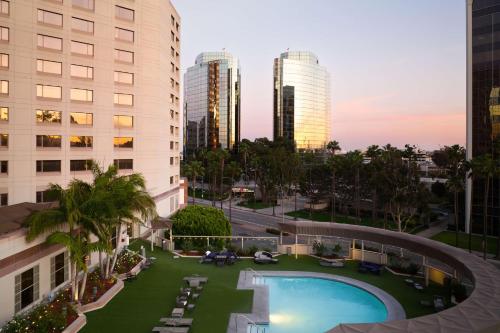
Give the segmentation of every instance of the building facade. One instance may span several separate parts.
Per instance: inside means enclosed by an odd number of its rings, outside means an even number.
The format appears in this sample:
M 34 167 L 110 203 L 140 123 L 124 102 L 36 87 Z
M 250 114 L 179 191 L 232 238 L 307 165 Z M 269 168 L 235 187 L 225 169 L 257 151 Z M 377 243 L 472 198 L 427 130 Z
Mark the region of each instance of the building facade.
M 241 88 L 240 71 L 238 59 L 227 52 L 208 52 L 199 54 L 196 59 L 195 65 L 187 69 L 184 78 L 184 144 L 186 153 L 202 147 L 210 149 L 220 147 L 226 149 L 233 149 L 240 140 L 241 117 L 240 112 L 240 94 Z
M 484 154 L 490 154 L 497 158 L 500 154 L 500 7 L 500 2 L 492 0 L 468 0 L 468 41 L 469 55 L 468 59 L 469 71 L 468 84 L 470 85 L 468 93 L 468 138 L 467 143 L 468 157 L 472 158 Z M 480 180 L 476 180 L 474 184 L 470 183 L 468 190 L 468 201 L 470 205 L 470 223 L 473 232 L 482 232 L 483 226 L 483 217 L 484 189 L 486 184 Z M 499 231 L 500 215 L 500 179 L 493 179 L 490 185 L 490 194 L 488 200 L 488 233 L 495 234 Z
M 283 137 L 294 142 L 298 150 L 306 150 L 323 149 L 329 141 L 331 136 L 330 97 L 330 81 L 329 74 L 326 68 L 319 65 L 319 60 L 312 52 L 291 51 L 282 54 L 274 60 L 274 104 L 273 131 L 274 138 Z
M 63 248 L 42 246 L 44 238 L 26 244 L 22 220 L 40 205 L 47 205 L 46 189 L 51 182 L 66 186 L 73 178 L 92 181 L 88 160 L 93 160 L 105 168 L 114 163 L 122 174 L 137 172 L 144 175 L 149 193 L 154 197 L 159 215 L 165 217 L 175 212 L 184 200 L 179 197 L 180 129 L 180 18 L 170 1 L 86 0 L 0 0 L 0 200 L 1 208 L 0 238 L 0 285 L 2 294 L 0 324 L 15 314 L 30 307 L 69 279 L 66 266 L 67 256 Z M 144 233 L 149 229 L 137 227 L 132 236 Z M 127 238 L 126 231 L 117 246 Z M 24 288 L 25 282 L 32 285 Z

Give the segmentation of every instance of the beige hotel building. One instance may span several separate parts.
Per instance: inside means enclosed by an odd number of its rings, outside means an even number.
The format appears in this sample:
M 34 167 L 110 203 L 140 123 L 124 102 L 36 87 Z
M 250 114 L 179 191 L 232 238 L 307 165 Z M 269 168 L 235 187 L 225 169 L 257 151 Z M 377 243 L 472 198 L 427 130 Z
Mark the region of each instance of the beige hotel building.
M 122 173 L 139 172 L 146 178 L 148 190 L 156 200 L 159 216 L 168 217 L 182 204 L 184 196 L 179 186 L 180 104 L 180 17 L 169 0 L 0 0 L 0 207 L 0 222 L 0 325 L 14 314 L 30 306 L 26 301 L 32 300 L 33 305 L 69 278 L 64 272 L 63 248 L 45 247 L 42 240 L 27 244 L 24 240 L 24 230 L 20 224 L 23 217 L 30 212 L 34 204 L 48 201 L 45 190 L 50 182 L 66 186 L 74 177 L 90 181 L 92 177 L 86 161 L 93 159 L 104 167 L 114 163 Z M 34 281 L 30 290 L 16 283 L 25 281 Z M 147 230 L 134 230 L 134 236 Z M 60 273 L 56 284 L 54 270 Z M 24 296 L 26 290 L 33 294 Z

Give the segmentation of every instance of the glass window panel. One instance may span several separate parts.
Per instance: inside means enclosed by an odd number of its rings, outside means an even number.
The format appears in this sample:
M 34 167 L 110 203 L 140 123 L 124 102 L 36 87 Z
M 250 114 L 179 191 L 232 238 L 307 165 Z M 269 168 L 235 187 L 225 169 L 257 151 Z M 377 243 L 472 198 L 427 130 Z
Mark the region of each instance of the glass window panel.
M 93 115 L 92 113 L 72 112 L 70 114 L 70 122 L 71 124 L 92 126 L 93 124 Z
M 0 40 L 5 41 L 9 41 L 9 28 L 5 27 L 0 27 Z
M 92 166 L 92 160 L 71 160 L 70 163 L 70 171 L 87 171 L 91 170 Z
M 77 101 L 92 102 L 93 100 L 93 91 L 91 90 L 84 89 L 72 88 L 70 91 L 70 99 L 73 101 Z
M 0 13 L 6 15 L 8 15 L 10 12 L 10 5 L 9 1 L 5 0 L 1 0 L 0 3 Z
M 3 80 L 1 80 L 0 83 L 0 94 L 9 94 L 9 81 Z
M 92 44 L 81 42 L 75 41 L 71 41 L 71 51 L 72 53 L 84 55 L 89 56 L 93 56 L 94 54 L 94 45 Z
M 4 148 L 8 147 L 9 135 L 7 134 L 0 134 L 0 147 L 4 147 Z
M 58 111 L 48 110 L 36 110 L 36 119 L 37 123 L 61 123 L 61 118 L 62 112 Z
M 133 106 L 133 95 L 131 94 L 127 94 L 115 93 L 114 96 L 114 104 L 121 105 Z
M 37 97 L 47 98 L 56 99 L 61 99 L 62 95 L 62 88 L 58 86 L 53 86 L 37 84 Z
M 116 83 L 133 84 L 134 82 L 134 74 L 132 73 L 116 71 L 114 73 L 114 80 Z
M 92 148 L 93 144 L 93 137 L 91 136 L 71 136 L 70 139 L 70 147 L 75 148 Z
M 61 161 L 59 160 L 37 160 L 36 163 L 36 172 L 60 172 L 61 170 Z
M 114 137 L 113 143 L 115 148 L 133 148 L 133 138 L 131 137 Z
M 37 135 L 36 138 L 36 147 L 43 148 L 61 148 L 61 136 L 59 135 Z
M 74 6 L 79 7 L 84 9 L 93 10 L 94 10 L 95 7 L 94 0 L 72 0 L 73 7 Z
M 133 116 L 120 115 L 117 115 L 113 116 L 114 123 L 114 127 L 117 128 L 133 128 Z
M 62 38 L 52 37 L 53 36 L 40 35 L 40 33 L 37 37 L 37 43 L 38 47 L 51 49 L 56 50 L 62 50 L 63 46 L 62 45 Z
M 115 159 L 114 161 L 114 165 L 116 166 L 118 170 L 132 170 L 133 168 L 133 159 Z
M 134 21 L 134 10 L 116 5 L 115 8 L 115 16 L 118 18 L 129 21 Z
M 63 15 L 61 14 L 48 11 L 40 9 L 38 9 L 38 22 L 57 26 L 62 26 L 63 24 Z
M 134 40 L 134 31 L 129 30 L 116 27 L 115 30 L 115 38 L 119 40 L 130 42 L 133 42 Z
M 8 121 L 9 119 L 9 108 L 7 107 L 0 107 L 0 121 Z
M 93 67 L 72 64 L 70 68 L 71 76 L 74 77 L 90 79 L 93 79 Z
M 93 34 L 94 32 L 94 23 L 93 21 L 85 20 L 80 18 L 74 17 L 72 17 L 72 29 L 75 30 L 87 33 Z
M 9 67 L 9 55 L 7 54 L 1 53 L 0 56 L 0 67 L 7 68 Z
M 37 61 L 37 71 L 40 72 L 51 74 L 55 74 L 60 75 L 62 74 L 62 63 L 60 62 L 51 61 L 47 60 L 39 59 Z
M 115 49 L 114 56 L 115 60 L 117 61 L 129 63 L 134 63 L 134 53 L 132 52 L 123 50 Z

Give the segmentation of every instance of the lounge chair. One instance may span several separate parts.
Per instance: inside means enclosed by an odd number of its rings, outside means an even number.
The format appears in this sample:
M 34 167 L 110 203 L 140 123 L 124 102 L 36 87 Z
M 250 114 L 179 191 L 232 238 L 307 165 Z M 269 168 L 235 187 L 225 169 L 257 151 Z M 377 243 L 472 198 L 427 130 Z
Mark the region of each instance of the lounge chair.
M 344 261 L 338 260 L 321 259 L 319 262 L 320 265 L 326 267 L 341 268 L 345 266 L 345 265 Z
M 259 251 L 254 254 L 254 262 L 260 264 L 264 264 L 271 263 L 275 264 L 278 263 L 278 259 L 275 258 L 274 259 L 272 254 L 268 252 L 264 251 Z
M 358 271 L 362 273 L 369 272 L 374 273 L 372 274 L 380 275 L 382 270 L 383 266 L 377 264 L 366 262 L 360 262 L 358 267 Z
M 193 319 L 191 318 L 161 318 L 160 321 L 161 322 L 165 324 L 165 326 L 174 327 L 178 327 L 191 326 L 193 322 Z
M 216 252 L 207 251 L 205 255 L 201 257 L 199 263 L 212 263 L 214 262 L 217 255 L 220 253 Z
M 154 327 L 152 331 L 152 332 L 165 333 L 188 333 L 190 328 L 191 327 Z

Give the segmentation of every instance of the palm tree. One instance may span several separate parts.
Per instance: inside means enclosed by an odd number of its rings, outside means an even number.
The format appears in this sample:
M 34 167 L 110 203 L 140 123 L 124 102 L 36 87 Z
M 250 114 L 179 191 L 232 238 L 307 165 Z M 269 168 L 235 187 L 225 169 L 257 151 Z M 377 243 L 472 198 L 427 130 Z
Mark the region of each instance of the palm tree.
M 232 221 L 232 197 L 234 180 L 239 178 L 241 175 L 241 169 L 236 161 L 231 161 L 227 166 L 226 171 L 229 175 L 231 181 L 230 186 L 230 190 L 229 211 L 229 218 L 230 224 Z
M 380 168 L 381 164 L 380 161 L 380 157 L 382 153 L 382 149 L 377 145 L 372 145 L 367 148 L 366 156 L 370 158 L 370 163 L 367 169 L 369 176 L 369 183 L 371 187 L 372 197 L 372 221 L 375 222 L 377 215 L 377 209 L 378 193 L 377 188 L 378 190 L 380 179 Z
M 360 170 L 363 164 L 363 154 L 358 150 L 347 152 L 346 157 L 347 161 L 352 170 L 355 172 L 354 178 L 355 202 L 356 212 L 356 216 L 359 221 L 360 217 Z
M 220 166 L 220 193 L 220 204 L 221 210 L 223 207 L 223 177 L 224 173 L 225 161 L 229 159 L 230 155 L 225 149 L 218 149 L 216 152 Z
M 240 154 L 243 158 L 244 172 L 247 179 L 245 180 L 248 181 L 248 176 L 249 178 L 248 171 L 248 160 L 250 152 L 250 143 L 247 139 L 243 139 L 239 146 L 239 152 Z
M 471 173 L 473 178 L 477 180 L 482 179 L 485 183 L 484 189 L 483 210 L 483 240 L 482 244 L 483 250 L 483 259 L 487 260 L 486 259 L 487 249 L 487 233 L 488 211 L 488 201 L 490 189 L 490 183 L 492 179 L 500 173 L 498 166 L 495 160 L 493 159 L 491 154 L 484 154 L 476 157 L 471 160 Z
M 198 176 L 204 176 L 204 168 L 201 162 L 199 161 L 194 160 L 189 163 L 185 166 L 184 173 L 187 177 L 192 179 L 193 197 L 193 204 L 195 204 L 196 190 L 196 180 Z
M 328 142 L 328 143 L 326 147 L 329 152 L 333 155 L 335 155 L 336 151 L 340 151 L 341 149 L 340 145 L 339 144 L 336 140 L 335 140 Z
M 29 216 L 26 221 L 28 228 L 26 239 L 29 242 L 46 233 L 51 233 L 46 240 L 55 243 L 59 243 L 64 245 L 68 251 L 70 256 L 70 261 L 72 300 L 78 301 L 78 282 L 77 278 L 79 270 L 82 266 L 80 262 L 81 259 L 80 254 L 89 252 L 84 249 L 85 245 L 85 241 L 82 237 L 82 230 L 83 226 L 89 226 L 89 221 L 88 212 L 83 209 L 84 203 L 88 200 L 91 190 L 91 186 L 83 181 L 77 180 L 72 180 L 67 189 L 63 189 L 60 185 L 51 184 L 48 191 L 58 202 L 58 207 L 36 212 Z M 60 232 L 64 225 L 68 225 L 68 232 Z M 70 243 L 69 238 L 75 240 Z M 65 234 L 68 236 L 61 236 Z

